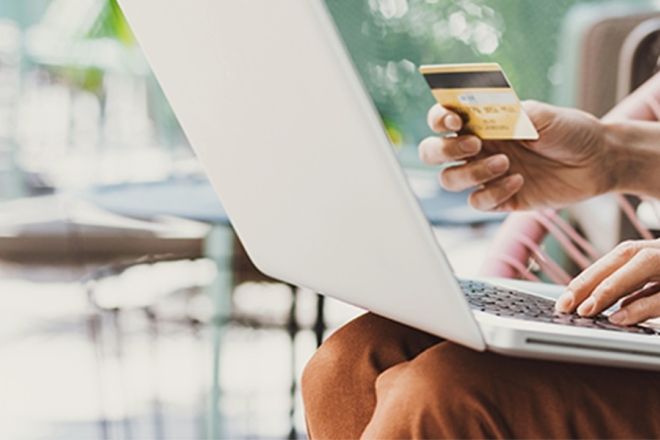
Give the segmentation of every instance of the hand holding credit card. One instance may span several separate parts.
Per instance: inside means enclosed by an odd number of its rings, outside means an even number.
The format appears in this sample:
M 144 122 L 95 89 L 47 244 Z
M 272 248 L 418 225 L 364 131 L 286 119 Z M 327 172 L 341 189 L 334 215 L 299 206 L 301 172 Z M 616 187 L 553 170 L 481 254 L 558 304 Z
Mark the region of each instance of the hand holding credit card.
M 487 140 L 537 140 L 539 135 L 523 108 L 518 97 L 498 63 L 478 63 L 470 64 L 425 65 L 419 69 L 424 76 L 437 102 L 444 107 L 460 115 L 464 122 L 465 130 Z
M 421 69 L 438 102 L 430 108 L 428 115 L 429 128 L 436 133 L 421 141 L 419 147 L 420 158 L 425 164 L 442 166 L 439 170 L 439 182 L 444 189 L 452 192 L 473 189 L 468 202 L 477 209 L 505 211 L 534 209 L 544 207 L 558 208 L 612 190 L 612 181 L 607 171 L 620 161 L 618 150 L 610 145 L 613 136 L 607 136 L 607 126 L 594 116 L 576 109 L 563 108 L 535 101 L 521 103 L 497 64 L 425 66 Z

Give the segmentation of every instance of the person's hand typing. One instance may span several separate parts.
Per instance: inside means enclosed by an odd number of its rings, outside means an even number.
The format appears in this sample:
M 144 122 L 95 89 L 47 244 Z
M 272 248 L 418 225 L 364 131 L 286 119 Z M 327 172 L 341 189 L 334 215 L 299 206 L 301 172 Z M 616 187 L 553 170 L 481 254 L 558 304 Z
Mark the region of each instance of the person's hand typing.
M 616 186 L 617 174 L 611 171 L 618 158 L 608 147 L 602 123 L 592 115 L 578 110 L 562 108 L 528 100 L 523 106 L 540 134 L 539 141 L 483 141 L 473 135 L 460 134 L 455 137 L 429 137 L 421 142 L 419 148 L 420 158 L 427 164 L 437 165 L 460 161 L 465 163 L 446 167 L 440 172 L 440 183 L 446 190 L 457 191 L 476 188 L 470 197 L 470 205 L 481 210 L 523 210 L 541 207 L 559 207 L 610 191 Z M 439 133 L 448 132 L 460 133 L 463 125 L 460 116 L 436 104 L 429 111 L 428 122 L 432 130 Z
M 651 318 L 660 317 L 660 240 L 625 241 L 584 271 L 567 286 L 567 290 L 556 303 L 556 309 L 560 312 L 570 313 L 575 311 L 582 316 L 594 316 L 610 307 L 623 298 L 620 309 L 609 317 L 611 322 L 622 325 L 632 325 Z
M 460 191 L 473 188 L 469 203 L 476 208 L 484 210 L 521 210 L 545 207 L 560 207 L 611 191 L 626 192 L 660 198 L 660 154 L 658 148 L 660 126 L 659 122 L 617 120 L 614 115 L 602 121 L 585 112 L 534 102 L 524 102 L 525 109 L 540 134 L 539 141 L 483 141 L 475 136 L 461 133 L 463 122 L 457 114 L 438 105 L 432 107 L 428 115 L 428 124 L 437 133 L 459 133 L 453 137 L 429 137 L 420 143 L 420 158 L 427 164 L 444 165 L 439 177 L 441 185 L 447 190 Z M 567 292 L 556 302 L 557 311 L 592 316 L 608 308 L 623 298 L 620 310 L 609 317 L 616 324 L 629 325 L 660 316 L 660 240 L 625 242 L 588 268 L 568 285 Z

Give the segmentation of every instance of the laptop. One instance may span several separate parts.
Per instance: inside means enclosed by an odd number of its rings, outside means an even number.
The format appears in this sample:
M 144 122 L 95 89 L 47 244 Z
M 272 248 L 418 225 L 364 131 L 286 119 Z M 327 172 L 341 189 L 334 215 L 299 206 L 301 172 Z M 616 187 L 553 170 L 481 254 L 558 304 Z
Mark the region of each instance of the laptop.
M 660 333 L 645 327 L 616 327 L 603 318 L 585 319 L 569 315 L 555 316 L 552 301 L 532 285 L 521 291 L 499 283 L 457 278 L 405 178 L 376 111 L 362 85 L 322 0 L 119 0 L 129 23 L 250 257 L 260 270 L 275 278 L 319 292 L 471 348 L 525 357 L 652 369 L 660 368 Z

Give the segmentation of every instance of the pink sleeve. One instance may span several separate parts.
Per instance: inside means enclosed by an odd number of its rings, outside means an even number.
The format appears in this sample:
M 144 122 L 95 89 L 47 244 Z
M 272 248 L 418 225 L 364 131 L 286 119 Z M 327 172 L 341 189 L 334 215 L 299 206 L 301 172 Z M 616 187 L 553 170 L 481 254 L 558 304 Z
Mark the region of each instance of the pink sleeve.
M 536 221 L 532 212 L 517 212 L 509 215 L 499 229 L 487 255 L 485 262 L 480 272 L 486 276 L 510 278 L 517 278 L 521 276 L 520 269 L 513 266 L 512 261 L 518 262 L 521 265 L 526 266 L 530 253 L 529 249 L 520 241 L 515 238 L 521 234 L 538 243 L 542 241 L 546 234 L 546 230 L 540 223 Z
M 629 119 L 636 120 L 657 121 L 660 117 L 660 72 L 657 73 L 612 109 L 603 119 Z

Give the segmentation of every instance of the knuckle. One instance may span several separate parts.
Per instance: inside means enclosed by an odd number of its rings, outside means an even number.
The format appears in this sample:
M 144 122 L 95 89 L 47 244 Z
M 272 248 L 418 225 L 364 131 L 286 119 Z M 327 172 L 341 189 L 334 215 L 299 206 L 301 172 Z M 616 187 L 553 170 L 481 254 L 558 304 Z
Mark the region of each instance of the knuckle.
M 636 241 L 632 240 L 627 240 L 622 242 L 615 248 L 615 252 L 619 255 L 623 257 L 629 258 L 635 255 L 638 251 L 639 245 Z
M 472 207 L 476 209 L 481 209 L 481 207 L 479 203 L 479 199 L 477 195 L 474 193 L 473 193 L 469 195 L 468 200 L 468 204 Z
M 461 136 L 454 138 L 453 147 L 454 154 L 456 158 L 471 157 L 476 155 L 480 152 L 482 148 L 482 144 L 480 139 L 474 136 L 470 135 Z
M 650 257 L 652 262 L 657 265 L 660 265 L 660 249 L 654 249 L 656 248 L 652 249 L 648 249 L 651 254 L 651 256 Z
M 575 297 L 575 295 L 583 290 L 583 282 L 580 280 L 576 278 L 572 279 L 567 285 L 567 290 L 572 293 L 573 297 Z
M 438 104 L 434 104 L 429 110 L 427 114 L 427 123 L 430 128 L 435 131 L 441 131 L 443 127 L 442 126 L 442 118 L 445 113 L 445 109 Z
M 440 173 L 439 178 L 439 182 L 442 187 L 443 188 L 449 191 L 455 191 L 456 189 L 455 179 L 453 177 L 453 173 L 451 169 L 445 169 Z
M 498 205 L 498 210 L 502 212 L 509 212 L 521 210 L 521 203 L 514 197 L 511 198 L 505 202 Z
M 474 166 L 470 173 L 473 180 L 477 183 L 481 183 L 487 181 L 493 177 L 493 172 L 484 164 L 479 164 Z
M 461 140 L 454 138 L 449 138 L 444 142 L 443 147 L 443 154 L 450 160 L 460 160 L 466 155 L 462 149 L 461 144 Z
M 499 205 L 502 202 L 507 199 L 510 193 L 508 188 L 505 185 L 500 184 L 496 185 L 493 185 L 492 191 L 488 191 L 488 202 L 493 206 Z
M 465 177 L 462 170 L 450 169 L 443 172 L 440 177 L 440 184 L 445 190 L 453 192 L 459 192 L 467 189 L 473 186 Z
M 638 258 L 641 264 L 651 264 L 656 262 L 657 260 L 657 254 L 655 251 L 651 249 L 645 248 L 646 249 L 641 249 L 637 254 L 637 258 Z
M 424 163 L 428 163 L 429 161 L 428 150 L 425 143 L 421 143 L 418 149 L 418 153 L 420 161 Z
M 660 317 L 660 294 L 656 292 L 656 294 L 636 300 L 625 306 L 625 308 L 632 322 L 638 322 L 649 319 Z
M 494 208 L 492 209 L 496 212 L 507 212 L 512 211 L 515 209 L 512 203 L 507 201 L 498 205 Z
M 568 284 L 568 288 L 572 291 L 574 292 L 583 290 L 585 287 L 585 283 L 584 276 L 580 275 L 575 278 Z
M 626 307 L 629 317 L 629 319 L 634 320 L 643 316 L 647 313 L 650 306 L 648 299 L 644 298 L 633 302 Z
M 610 280 L 604 280 L 598 288 L 596 292 L 591 296 L 597 303 L 603 299 L 612 297 L 615 293 L 617 289 L 613 282 Z
M 428 164 L 432 164 L 434 160 L 436 155 L 434 153 L 440 141 L 438 138 L 428 137 L 422 141 L 419 145 L 418 149 L 419 159 L 424 163 Z
M 464 166 L 455 166 L 444 169 L 439 176 L 439 182 L 442 188 L 454 192 L 462 191 L 476 185 L 473 179 L 473 172 Z
M 585 280 L 587 276 L 587 273 L 586 269 L 575 276 L 569 283 L 567 287 L 572 291 L 583 288 L 585 283 Z
M 477 209 L 484 210 L 490 209 L 497 204 L 493 202 L 495 198 L 492 194 L 492 190 L 486 189 L 474 192 L 470 195 L 468 200 L 471 206 Z
M 427 124 L 431 127 L 432 127 L 436 118 L 435 117 L 437 104 L 431 106 L 428 111 L 427 114 Z

